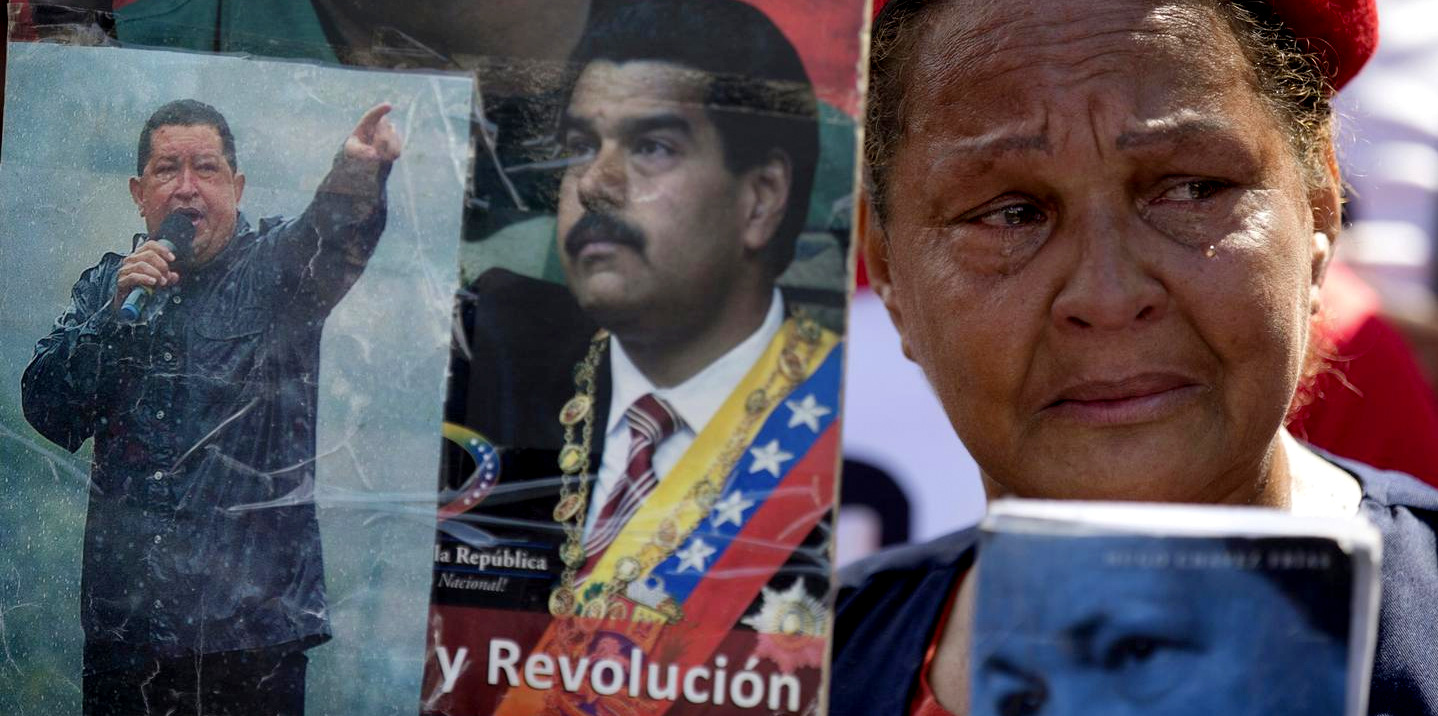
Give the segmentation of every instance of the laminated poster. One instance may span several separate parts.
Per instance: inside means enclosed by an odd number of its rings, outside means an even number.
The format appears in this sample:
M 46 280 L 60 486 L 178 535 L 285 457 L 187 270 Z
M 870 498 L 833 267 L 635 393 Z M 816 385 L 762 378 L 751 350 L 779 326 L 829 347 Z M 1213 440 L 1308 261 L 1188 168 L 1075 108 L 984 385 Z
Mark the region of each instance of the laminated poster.
M 1003 500 L 992 504 L 982 532 L 970 669 L 973 716 L 1015 716 L 1062 713 L 1224 714 L 1228 716 L 1362 716 L 1365 712 L 1377 627 L 1381 537 L 1363 518 L 1302 517 L 1264 509 Z
M 860 46 L 866 8 L 858 1 L 612 0 L 593 3 L 560 52 L 545 38 L 548 62 L 493 55 L 479 63 L 486 120 L 461 265 L 456 341 L 448 399 L 422 713 L 456 716 L 727 714 L 821 714 L 831 614 L 832 518 L 836 493 L 845 303 L 849 282 Z
M 284 714 L 414 714 L 423 668 L 435 515 L 434 491 L 465 189 L 471 174 L 473 75 L 369 71 L 171 51 L 15 43 L 8 46 L 0 212 L 0 435 L 0 714 L 80 714 L 85 699 L 101 713 L 277 713 L 266 702 L 287 689 L 299 698 Z M 216 679 L 239 685 L 247 672 L 257 680 L 223 708 L 210 699 Z

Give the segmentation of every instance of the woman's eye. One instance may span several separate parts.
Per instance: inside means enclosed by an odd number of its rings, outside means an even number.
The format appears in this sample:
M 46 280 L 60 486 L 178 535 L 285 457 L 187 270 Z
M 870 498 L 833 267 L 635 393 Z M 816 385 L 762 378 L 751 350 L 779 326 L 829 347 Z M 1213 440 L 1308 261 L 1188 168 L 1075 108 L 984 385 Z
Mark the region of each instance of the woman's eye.
M 1000 228 L 1013 228 L 1046 222 L 1047 217 L 1042 210 L 1030 204 L 1011 204 L 979 216 L 977 220 L 983 224 Z
M 1169 201 L 1185 202 L 1200 201 L 1211 197 L 1227 186 L 1224 182 L 1213 180 L 1189 180 L 1176 185 L 1170 188 L 1162 194 L 1161 199 Z

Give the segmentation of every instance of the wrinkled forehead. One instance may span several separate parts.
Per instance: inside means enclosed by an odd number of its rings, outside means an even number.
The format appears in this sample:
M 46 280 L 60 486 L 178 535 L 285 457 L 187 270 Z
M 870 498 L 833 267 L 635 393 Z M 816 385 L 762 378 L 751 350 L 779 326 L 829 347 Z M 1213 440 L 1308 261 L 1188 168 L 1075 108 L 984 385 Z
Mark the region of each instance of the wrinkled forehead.
M 1223 16 L 1208 0 L 1078 0 L 952 0 L 928 12 L 922 35 L 916 38 L 908 59 L 903 128 L 906 135 L 923 134 L 937 125 L 951 126 L 969 117 L 976 132 L 991 124 L 993 111 L 1038 116 L 1071 99 L 1068 110 L 1082 109 L 1109 96 L 1122 96 L 1132 112 L 1144 118 L 1158 118 L 1177 111 L 1224 110 L 1223 103 L 1237 90 L 1248 90 L 1252 85 L 1244 54 Z

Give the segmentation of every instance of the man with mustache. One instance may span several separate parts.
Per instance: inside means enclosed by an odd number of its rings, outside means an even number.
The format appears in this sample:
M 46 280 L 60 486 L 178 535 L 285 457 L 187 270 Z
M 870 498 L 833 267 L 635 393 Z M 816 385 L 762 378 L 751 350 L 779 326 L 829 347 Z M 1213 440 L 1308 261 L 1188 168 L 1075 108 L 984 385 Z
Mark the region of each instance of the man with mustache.
M 238 208 L 245 186 L 229 124 L 214 107 L 189 99 L 167 103 L 152 114 L 141 133 L 131 195 L 148 232 L 135 236 L 130 254 L 108 253 L 75 284 L 72 304 L 38 345 L 21 383 L 25 416 L 40 434 L 71 452 L 95 438 L 81 592 L 84 631 L 83 698 L 85 714 L 186 713 L 229 714 L 300 714 L 304 709 L 306 650 L 330 638 L 318 526 L 313 497 L 320 340 L 326 318 L 362 274 L 386 224 L 385 183 L 402 145 L 382 103 L 365 113 L 340 150 L 308 209 L 297 219 L 265 218 L 252 226 Z M 121 308 L 136 287 L 150 294 L 137 317 L 124 316 Z
M 605 504 L 623 485 L 631 438 L 624 412 L 643 396 L 653 396 L 674 425 L 656 446 L 652 466 L 660 482 L 768 346 L 781 338 L 787 309 L 775 281 L 789 264 L 807 213 L 818 149 L 815 100 L 797 52 L 762 13 L 741 3 L 632 2 L 592 22 L 571 63 L 577 70 L 560 123 L 559 141 L 568 159 L 557 201 L 557 239 L 567 287 L 495 269 L 479 276 L 461 302 L 471 355 L 456 362 L 448 419 L 477 430 L 499 446 L 562 448 L 560 410 L 575 393 L 573 375 L 602 329 L 592 445 L 598 475 L 587 504 L 586 533 L 592 532 Z M 647 23 L 673 20 L 687 26 L 726 21 L 756 34 L 745 58 L 694 38 L 724 37 L 710 28 L 687 37 L 671 31 L 656 39 Z
M 770 474 L 771 489 L 805 454 L 783 440 L 755 439 L 757 428 L 768 416 L 811 438 L 826 431 L 837 415 L 837 398 L 806 383 L 832 357 L 837 392 L 837 337 L 792 307 L 775 283 L 791 262 L 806 219 L 818 155 L 817 102 L 797 51 L 765 14 L 738 0 L 643 0 L 619 4 L 593 18 L 571 61 L 575 72 L 561 114 L 558 139 L 568 160 L 557 195 L 557 239 L 565 286 L 493 268 L 472 282 L 459 305 L 466 341 L 455 361 L 446 418 L 459 445 L 489 444 L 466 459 L 455 450 L 447 467 L 433 618 L 444 627 L 435 644 L 478 644 L 507 625 L 455 607 L 478 607 L 619 619 L 678 619 L 677 595 L 660 579 L 662 558 L 682 556 L 681 571 L 691 576 L 712 566 L 716 549 L 669 509 L 671 502 L 689 494 L 707 513 L 734 475 Z M 459 549 L 496 551 L 510 546 L 542 561 L 495 591 L 450 589 L 447 558 Z M 755 512 L 749 496 L 738 496 L 703 525 L 740 526 Z M 827 500 L 804 527 L 805 515 L 795 515 L 794 544 L 811 532 L 827 508 Z M 789 558 L 823 560 L 822 552 L 800 558 L 793 545 L 771 549 L 775 570 Z M 736 623 L 760 586 L 733 596 Z M 828 576 L 817 576 L 807 586 L 823 590 Z M 783 587 L 803 590 L 790 571 Z

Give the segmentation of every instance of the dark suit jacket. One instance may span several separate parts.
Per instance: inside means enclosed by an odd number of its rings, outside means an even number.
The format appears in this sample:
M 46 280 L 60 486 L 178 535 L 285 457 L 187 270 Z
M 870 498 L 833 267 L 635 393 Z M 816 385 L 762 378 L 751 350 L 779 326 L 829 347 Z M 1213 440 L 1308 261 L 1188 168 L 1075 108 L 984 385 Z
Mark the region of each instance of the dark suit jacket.
M 494 268 L 481 275 L 459 297 L 456 309 L 468 350 L 457 348 L 451 362 L 452 375 L 446 407 L 446 421 L 478 430 L 497 446 L 512 449 L 557 451 L 563 447 L 563 427 L 558 421 L 560 409 L 576 392 L 572 373 L 584 358 L 598 326 L 583 313 L 567 287 Z M 602 453 L 603 432 L 611 392 L 609 361 L 607 350 L 597 371 L 593 453 Z
M 542 610 L 564 567 L 557 554 L 566 537 L 552 516 L 562 484 L 558 455 L 565 443 L 559 412 L 576 393 L 574 370 L 584 359 L 597 326 L 584 314 L 566 287 L 499 269 L 491 269 L 480 276 L 458 296 L 456 308 L 460 334 L 456 339 L 444 420 L 478 431 L 499 451 L 499 481 L 481 503 L 468 512 L 441 525 L 440 546 L 452 550 L 461 545 L 489 549 L 517 548 L 547 558 L 549 578 L 531 575 L 498 592 L 444 589 L 437 581 L 434 600 L 441 604 Z M 607 351 L 597 367 L 590 473 L 596 474 L 602 454 L 611 388 Z M 446 444 L 441 473 L 441 504 L 454 499 L 476 466 L 456 445 Z

